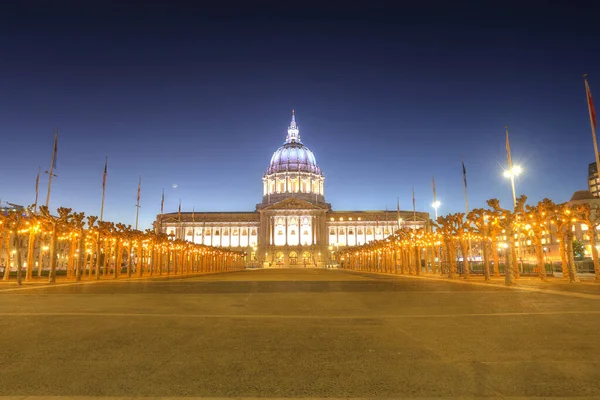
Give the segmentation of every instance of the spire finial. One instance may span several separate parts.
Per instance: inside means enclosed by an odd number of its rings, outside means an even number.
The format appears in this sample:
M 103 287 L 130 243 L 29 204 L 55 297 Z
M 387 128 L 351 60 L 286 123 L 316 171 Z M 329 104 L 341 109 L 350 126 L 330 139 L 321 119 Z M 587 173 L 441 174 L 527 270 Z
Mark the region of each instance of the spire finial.
M 294 142 L 300 142 L 301 144 L 300 137 L 298 127 L 297 128 L 295 117 L 295 111 L 296 110 L 292 109 L 292 117 L 290 125 L 288 129 L 288 134 L 286 140 L 287 143 Z

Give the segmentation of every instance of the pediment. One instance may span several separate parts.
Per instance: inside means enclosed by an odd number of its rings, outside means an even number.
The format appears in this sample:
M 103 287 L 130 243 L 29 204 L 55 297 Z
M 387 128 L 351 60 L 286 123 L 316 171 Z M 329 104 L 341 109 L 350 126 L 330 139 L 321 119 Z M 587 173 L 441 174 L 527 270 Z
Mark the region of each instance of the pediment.
M 317 205 L 316 205 L 304 200 L 291 197 L 293 198 L 288 198 L 266 207 L 262 210 L 302 210 L 313 209 L 320 210 L 323 208 Z

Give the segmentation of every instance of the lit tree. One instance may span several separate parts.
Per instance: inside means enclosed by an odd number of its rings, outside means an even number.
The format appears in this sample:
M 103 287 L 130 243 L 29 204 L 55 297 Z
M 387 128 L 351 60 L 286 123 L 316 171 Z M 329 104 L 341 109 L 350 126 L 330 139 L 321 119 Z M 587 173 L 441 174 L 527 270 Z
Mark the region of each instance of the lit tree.
M 490 246 L 491 244 L 489 239 L 490 211 L 480 208 L 477 209 L 473 209 L 467 216 L 467 220 L 471 221 L 471 222 L 475 228 L 474 231 L 479 234 L 481 241 L 484 263 L 484 277 L 487 282 L 490 278 Z
M 536 255 L 538 275 L 542 280 L 546 280 L 546 272 L 543 247 L 543 243 L 542 242 L 544 235 L 548 233 L 546 222 L 553 207 L 552 206 L 549 199 L 545 199 L 534 206 L 526 205 L 522 211 L 523 223 L 533 239 Z
M 594 204 L 593 208 L 588 202 L 583 204 L 575 205 L 575 217 L 585 224 L 586 224 L 588 228 L 591 251 L 596 281 L 600 281 L 600 268 L 598 260 L 598 250 L 596 246 L 596 239 L 597 229 L 600 224 L 600 214 L 598 205 Z
M 566 202 L 556 206 L 551 200 L 545 200 L 546 206 L 550 212 L 549 219 L 551 223 L 556 225 L 559 238 L 559 250 L 561 257 L 561 262 L 563 279 L 569 279 L 570 282 L 579 282 L 577 275 L 572 246 L 573 239 L 572 224 L 577 220 L 573 214 L 574 208 Z
M 486 202 L 498 215 L 498 223 L 505 232 L 507 237 L 508 245 L 506 256 L 507 260 L 505 270 L 505 283 L 509 285 L 514 284 L 514 277 L 513 260 L 514 254 L 513 250 L 515 246 L 515 241 L 514 237 L 515 233 L 515 226 L 517 218 L 517 213 L 511 211 L 500 207 L 500 203 L 498 199 L 491 199 Z M 526 197 L 522 195 L 517 200 L 517 204 L 515 209 L 519 209 L 526 202 Z
M 443 238 L 444 248 L 446 252 L 449 266 L 449 278 L 456 278 L 458 275 L 456 265 L 456 245 L 454 237 L 457 231 L 457 217 L 453 214 L 448 214 L 450 215 L 438 217 L 436 225 Z

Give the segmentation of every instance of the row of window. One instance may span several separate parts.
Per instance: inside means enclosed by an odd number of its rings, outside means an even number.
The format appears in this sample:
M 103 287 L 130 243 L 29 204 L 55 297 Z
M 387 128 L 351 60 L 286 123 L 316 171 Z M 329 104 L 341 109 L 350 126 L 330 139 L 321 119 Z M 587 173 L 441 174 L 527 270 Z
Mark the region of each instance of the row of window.
M 277 235 L 279 236 L 284 234 L 282 233 L 285 232 L 281 229 L 278 229 L 277 231 Z M 290 233 L 291 236 L 296 235 L 296 230 L 291 228 Z M 306 236 L 310 235 L 309 234 L 308 230 L 304 230 L 302 234 L 302 235 Z
M 230 229 L 226 228 L 222 230 L 223 236 L 230 236 Z M 187 229 L 186 236 L 194 236 L 194 229 Z M 204 236 L 211 236 L 211 232 L 213 232 L 210 228 L 204 230 Z M 221 236 L 221 230 L 216 228 L 212 234 L 215 236 Z M 240 231 L 236 228 L 231 231 L 232 236 L 238 236 Z M 202 236 L 203 230 L 198 228 L 195 232 L 195 236 Z M 248 230 L 246 229 L 241 229 L 241 236 L 248 236 Z M 250 236 L 256 236 L 257 232 L 255 228 L 250 231 Z M 171 229 L 169 234 L 175 234 L 175 230 Z
M 358 236 L 359 235 L 363 235 L 363 231 L 364 232 L 363 228 L 357 228 L 356 232 Z M 345 235 L 345 228 L 339 228 L 338 230 L 338 234 L 341 235 Z M 372 235 L 373 231 L 371 227 L 366 229 L 366 234 L 368 235 Z M 336 233 L 335 228 L 331 228 L 330 231 L 330 235 L 335 237 Z M 375 231 L 376 235 L 378 235 L 382 233 L 382 228 L 376 228 Z M 348 228 L 348 235 L 354 235 L 354 229 L 352 228 Z M 384 232 L 385 235 L 389 235 L 391 233 L 389 229 L 387 227 Z

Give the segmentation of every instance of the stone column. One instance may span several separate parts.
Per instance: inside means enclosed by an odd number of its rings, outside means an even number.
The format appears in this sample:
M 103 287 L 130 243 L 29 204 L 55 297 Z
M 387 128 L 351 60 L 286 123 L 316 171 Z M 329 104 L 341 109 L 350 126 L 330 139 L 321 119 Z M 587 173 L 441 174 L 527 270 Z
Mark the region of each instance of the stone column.
M 284 231 L 285 239 L 285 244 L 287 247 L 288 243 L 288 222 L 289 216 L 285 216 L 284 221 L 285 219 L 285 233 Z

